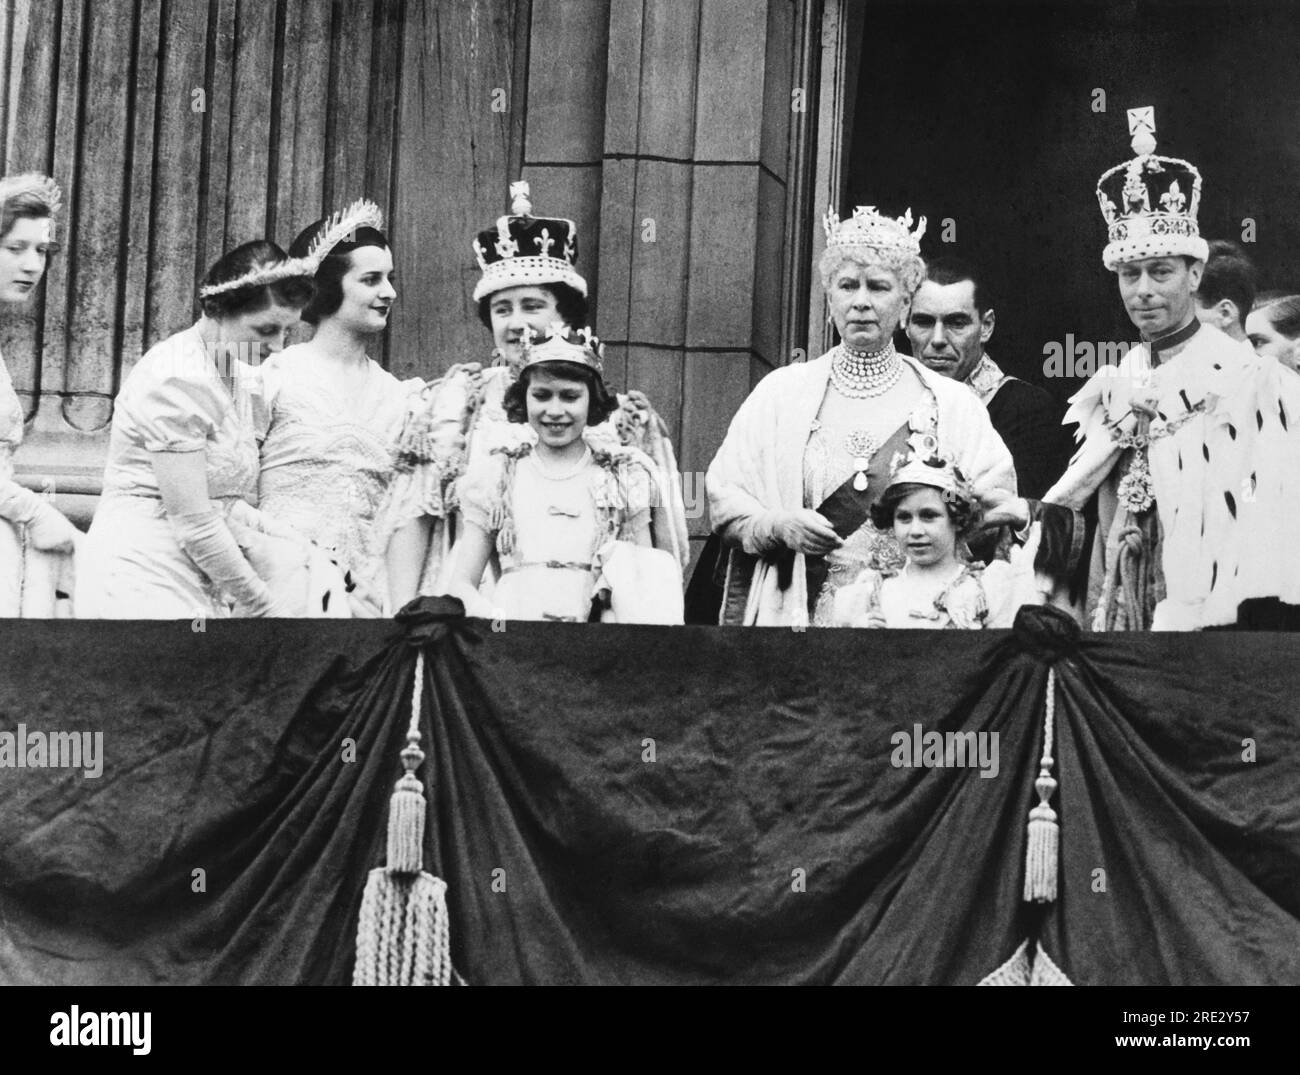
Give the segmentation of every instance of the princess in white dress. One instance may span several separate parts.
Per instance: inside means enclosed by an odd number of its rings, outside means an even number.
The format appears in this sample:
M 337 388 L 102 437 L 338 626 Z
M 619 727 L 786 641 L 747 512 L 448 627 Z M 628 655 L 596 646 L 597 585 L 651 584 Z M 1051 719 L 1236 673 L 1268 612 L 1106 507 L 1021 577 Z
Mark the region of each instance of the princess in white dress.
M 290 254 L 317 263 L 314 297 L 302 311 L 302 319 L 316 327 L 311 341 L 289 347 L 263 365 L 259 421 L 261 438 L 259 493 L 261 508 L 329 551 L 346 577 L 352 616 L 373 617 L 392 614 L 384 566 L 387 536 L 377 533 L 376 514 L 394 473 L 394 451 L 412 395 L 425 387 L 420 379 L 400 383 L 366 353 L 386 328 L 395 297 L 392 251 L 379 229 L 383 217 L 375 203 L 360 201 L 340 213 L 311 225 L 292 243 Z
M 447 592 L 461 598 L 470 614 L 493 618 L 580 622 L 599 619 L 627 622 L 682 623 L 681 571 L 673 554 L 651 547 L 651 511 L 656 483 L 655 465 L 641 450 L 587 437 L 588 428 L 603 421 L 618 404 L 602 381 L 599 345 L 586 329 L 576 334 L 557 321 L 550 336 L 537 344 L 527 343 L 518 379 L 506 390 L 504 406 L 515 437 L 472 462 L 460 486 L 460 507 L 465 529 L 452 554 Z M 500 569 L 490 599 L 479 594 L 478 585 L 490 560 Z
M 1010 627 L 1019 604 L 1039 601 L 1031 573 L 1027 579 L 1007 560 L 973 564 L 960 555 L 965 538 L 976 530 L 980 516 L 979 498 L 954 464 L 936 456 L 924 458 L 914 454 L 893 472 L 889 485 L 870 511 L 875 529 L 893 535 L 905 559 L 899 568 L 864 569 L 854 582 L 839 589 L 834 598 L 833 626 L 927 629 L 977 629 Z
M 82 535 L 46 498 L 16 483 L 12 458 L 24 438 L 24 414 L 2 356 L 0 356 L 0 617 L 50 617 L 67 610 L 56 605 L 57 594 L 71 592 L 73 552 Z M 45 176 L 32 173 L 0 179 L 0 302 L 14 306 L 29 301 L 44 274 L 50 252 L 56 247 L 51 238 L 52 221 L 61 201 L 58 185 Z
M 116 400 L 102 494 L 81 558 L 77 615 L 90 618 L 161 619 L 328 614 L 330 585 L 302 537 L 256 510 L 258 454 L 254 422 L 258 370 L 263 350 L 279 351 L 312 292 L 309 264 L 288 260 L 276 244 L 260 240 L 244 244 L 222 257 L 209 271 L 199 292 L 202 315 L 197 323 L 152 347 L 129 374 Z M 292 575 L 297 587 L 285 586 L 284 574 Z
M 507 419 L 504 399 L 522 367 L 525 332 L 545 333 L 556 320 L 574 329 L 587 324 L 587 283 L 576 268 L 577 236 L 573 220 L 534 216 L 527 182 L 511 184 L 512 211 L 478 233 L 473 244 L 481 274 L 471 294 L 483 325 L 491 332 L 495 346 L 491 365 L 469 362 L 454 365 L 416 397 L 398 448 L 398 471 L 383 513 L 382 531 L 394 535 L 389 550 L 393 600 L 400 605 L 418 593 L 435 593 L 445 584 L 450 554 L 462 531 L 457 486 L 465 473 L 495 449 L 514 441 L 518 432 Z M 678 466 L 665 424 L 642 392 L 631 391 L 616 397 L 612 412 L 589 425 L 586 436 L 612 453 L 623 446 L 637 447 L 654 461 L 657 475 L 656 499 L 650 520 L 654 546 L 671 552 L 685 565 L 690 553 Z

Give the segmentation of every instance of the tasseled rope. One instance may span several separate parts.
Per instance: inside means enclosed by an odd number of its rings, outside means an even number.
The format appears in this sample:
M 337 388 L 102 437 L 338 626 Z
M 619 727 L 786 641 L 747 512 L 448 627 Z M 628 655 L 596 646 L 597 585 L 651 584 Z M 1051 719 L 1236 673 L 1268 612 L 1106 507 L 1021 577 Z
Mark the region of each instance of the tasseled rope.
M 422 870 L 422 850 L 427 807 L 422 781 L 415 773 L 426 757 L 420 747 L 419 719 L 424 675 L 424 654 L 418 653 L 411 702 L 412 715 L 401 757 L 405 770 L 391 799 L 387 835 L 387 865 L 370 871 L 363 896 L 357 938 L 353 985 L 447 985 L 451 980 L 451 968 L 445 882 Z
M 1057 816 L 1049 801 L 1059 785 L 1051 774 L 1054 763 L 1055 669 L 1050 668 L 1048 677 L 1046 697 L 1043 752 L 1040 764 L 1040 772 L 1034 784 L 1040 801 L 1029 813 L 1024 898 L 1025 902 L 1051 902 L 1056 899 L 1059 852 L 1059 826 Z

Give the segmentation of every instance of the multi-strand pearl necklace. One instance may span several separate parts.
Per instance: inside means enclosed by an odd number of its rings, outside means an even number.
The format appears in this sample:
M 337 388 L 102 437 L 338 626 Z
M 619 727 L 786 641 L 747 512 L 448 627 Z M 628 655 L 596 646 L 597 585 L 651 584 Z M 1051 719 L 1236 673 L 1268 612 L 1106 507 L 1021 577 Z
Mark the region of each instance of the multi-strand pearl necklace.
M 870 398 L 882 395 L 893 387 L 901 377 L 904 365 L 891 340 L 884 348 L 873 352 L 857 352 L 842 344 L 838 346 L 832 360 L 830 375 L 831 383 L 841 395 L 855 399 Z

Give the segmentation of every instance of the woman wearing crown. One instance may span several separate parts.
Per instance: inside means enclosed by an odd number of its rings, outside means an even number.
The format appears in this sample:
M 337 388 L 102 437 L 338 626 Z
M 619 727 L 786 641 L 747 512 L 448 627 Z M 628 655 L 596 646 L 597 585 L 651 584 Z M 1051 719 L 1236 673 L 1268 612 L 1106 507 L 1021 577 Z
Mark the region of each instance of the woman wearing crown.
M 366 354 L 386 328 L 395 297 L 392 252 L 380 228 L 383 217 L 374 202 L 361 201 L 308 227 L 296 238 L 289 252 L 315 266 L 314 294 L 302 311 L 302 319 L 316 328 L 311 340 L 284 349 L 262 367 L 260 408 L 261 464 L 259 491 L 261 508 L 330 552 L 347 579 L 352 615 L 370 617 L 389 614 L 384 547 L 375 519 L 393 475 L 393 452 L 409 406 L 409 396 L 425 386 L 418 378 L 401 383 Z
M 41 496 L 14 481 L 13 455 L 23 439 L 24 415 L 3 359 L 0 355 L 0 617 L 48 617 L 56 614 L 56 593 L 70 590 L 72 552 L 81 535 L 74 526 Z M 0 301 L 13 307 L 28 301 L 44 275 L 49 255 L 55 247 L 51 237 L 52 222 L 61 202 L 58 186 L 46 176 L 30 173 L 0 179 Z
M 115 402 L 102 494 L 81 558 L 77 615 L 92 618 L 160 619 L 321 614 L 330 601 L 328 571 L 301 536 L 256 510 L 258 462 L 255 422 L 258 365 L 264 351 L 278 352 L 312 292 L 309 265 L 288 259 L 276 244 L 260 240 L 243 244 L 220 258 L 206 274 L 198 295 L 202 313 L 197 323 L 152 347 L 130 372 Z M 295 566 L 293 592 L 273 592 L 274 573 L 264 565 L 285 561 Z
M 706 477 L 712 522 L 730 551 L 720 622 L 752 625 L 831 626 L 835 593 L 865 568 L 901 568 L 902 558 L 893 534 L 879 532 L 869 520 L 870 509 L 887 484 L 893 459 L 911 452 L 948 456 L 963 470 L 981 496 L 997 491 L 999 500 L 1016 489 L 1012 459 L 977 398 L 967 388 L 934 373 L 894 349 L 893 337 L 925 272 L 918 246 L 925 219 L 912 231 L 911 213 L 893 221 L 861 206 L 848 221 L 827 216 L 827 248 L 818 267 L 841 344 L 815 361 L 777 369 L 757 386 L 735 416 Z
M 681 579 L 677 559 L 651 547 L 651 511 L 657 479 L 653 462 L 637 448 L 612 443 L 592 432 L 618 405 L 602 381 L 599 343 L 585 330 L 575 333 L 556 321 L 550 335 L 533 342 L 526 330 L 518 374 L 504 393 L 504 407 L 510 424 L 530 427 L 534 437 L 496 446 L 473 460 L 458 489 L 463 530 L 451 556 L 447 591 L 462 599 L 470 613 L 494 618 L 586 622 L 601 611 L 602 596 L 620 621 L 681 623 Z M 492 561 L 500 575 L 489 600 L 478 593 L 479 582 Z
M 509 422 L 504 397 L 522 370 L 526 332 L 546 332 L 555 320 L 577 329 L 587 323 L 587 284 L 575 267 L 577 254 L 576 227 L 571 220 L 533 217 L 527 183 L 512 183 L 512 212 L 478 235 L 474 247 L 482 275 L 473 292 L 480 319 L 494 337 L 493 363 L 486 368 L 474 362 L 455 366 L 428 386 L 407 423 L 399 449 L 398 471 L 385 515 L 385 530 L 394 534 L 389 554 L 393 603 L 399 604 L 421 592 L 432 592 L 444 578 L 450 550 L 459 537 L 458 479 L 469 467 L 495 449 L 533 438 L 528 425 Z M 658 482 L 651 522 L 652 543 L 686 562 L 688 542 L 676 460 L 663 423 L 642 393 L 632 391 L 618 398 L 612 413 L 591 425 L 586 436 L 613 449 L 621 445 L 638 447 L 655 461 Z

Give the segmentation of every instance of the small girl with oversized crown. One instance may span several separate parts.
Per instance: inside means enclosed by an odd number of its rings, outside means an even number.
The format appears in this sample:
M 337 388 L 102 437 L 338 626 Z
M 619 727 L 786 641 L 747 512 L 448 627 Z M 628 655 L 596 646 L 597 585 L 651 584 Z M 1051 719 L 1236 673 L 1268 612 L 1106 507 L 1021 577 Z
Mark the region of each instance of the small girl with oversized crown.
M 952 462 L 936 456 L 922 459 L 914 455 L 896 469 L 883 495 L 871 508 L 872 523 L 881 531 L 892 531 L 907 561 L 900 570 L 866 570 L 835 595 L 834 626 L 927 629 L 977 629 L 1010 627 L 1019 603 L 1017 594 L 1023 592 L 1012 564 L 997 559 L 988 565 L 968 562 L 958 554 L 965 538 L 977 529 L 980 519 L 979 500 L 959 470 Z
M 600 344 L 586 328 L 575 332 L 557 321 L 544 338 L 528 341 L 518 379 L 507 389 L 503 404 L 510 422 L 523 427 L 512 442 L 497 447 L 471 465 L 458 489 L 464 527 L 453 552 L 446 592 L 461 598 L 470 614 L 492 618 L 583 622 L 602 617 L 602 605 L 612 605 L 616 620 L 631 622 L 681 623 L 681 572 L 673 556 L 651 547 L 651 509 L 659 496 L 654 462 L 639 449 L 588 438 L 587 429 L 602 422 L 619 406 L 601 378 Z M 494 555 L 501 574 L 490 599 L 480 596 L 477 586 Z

